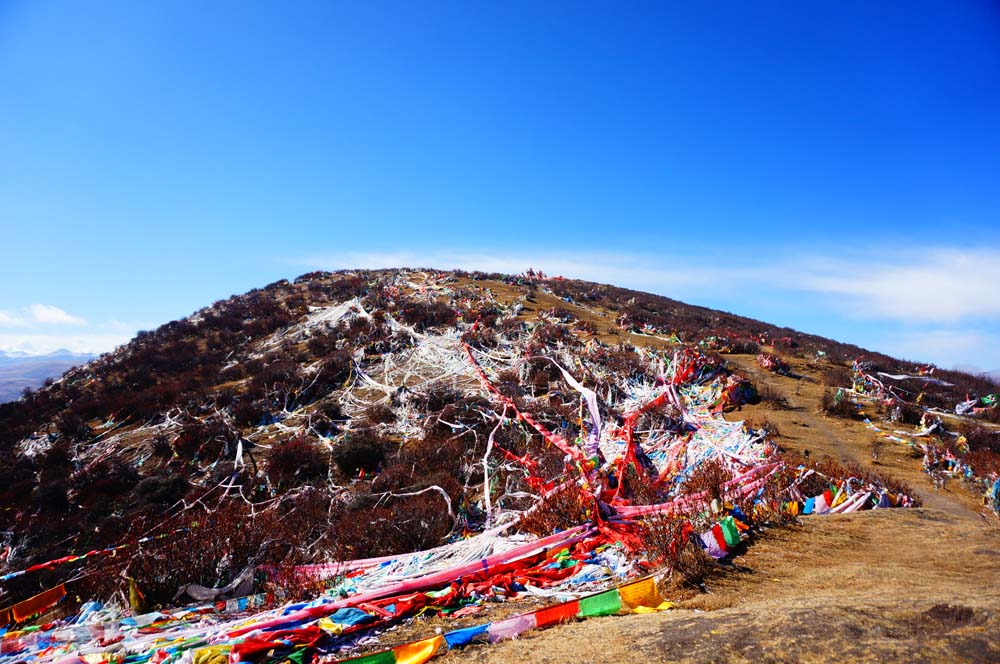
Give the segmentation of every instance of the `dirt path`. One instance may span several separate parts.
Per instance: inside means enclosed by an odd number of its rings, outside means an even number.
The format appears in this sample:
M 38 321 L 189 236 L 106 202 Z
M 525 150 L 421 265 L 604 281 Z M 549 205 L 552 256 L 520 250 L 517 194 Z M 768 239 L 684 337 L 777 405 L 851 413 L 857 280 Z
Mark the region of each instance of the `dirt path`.
M 777 425 L 780 432 L 778 443 L 790 449 L 815 455 L 827 455 L 841 462 L 852 462 L 890 475 L 909 483 L 926 506 L 946 512 L 956 517 L 979 520 L 985 512 L 974 493 L 957 480 L 950 481 L 944 490 L 938 490 L 923 470 L 919 457 L 915 457 L 907 446 L 880 438 L 866 428 L 862 422 L 828 417 L 819 413 L 818 408 L 824 387 L 816 367 L 804 361 L 792 361 L 792 370 L 804 378 L 798 379 L 767 373 L 758 367 L 753 356 L 730 355 L 726 358 L 758 385 L 766 384 L 787 400 L 790 408 L 782 409 L 766 402 L 728 415 L 728 419 L 767 420 Z M 874 440 L 884 440 L 878 462 L 874 462 L 871 452 Z

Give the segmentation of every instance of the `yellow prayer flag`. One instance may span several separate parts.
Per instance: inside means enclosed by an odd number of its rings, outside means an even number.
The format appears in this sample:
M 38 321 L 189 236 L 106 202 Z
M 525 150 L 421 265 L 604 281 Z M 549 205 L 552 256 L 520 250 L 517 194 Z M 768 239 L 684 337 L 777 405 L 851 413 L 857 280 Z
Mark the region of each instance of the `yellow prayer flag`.
M 422 664 L 427 661 L 436 654 L 441 647 L 445 644 L 445 640 L 443 636 L 436 636 L 431 638 L 393 648 L 397 664 Z
M 648 578 L 641 581 L 623 586 L 619 590 L 622 605 L 633 610 L 639 607 L 655 607 L 662 603 L 663 599 L 658 592 L 654 578 Z

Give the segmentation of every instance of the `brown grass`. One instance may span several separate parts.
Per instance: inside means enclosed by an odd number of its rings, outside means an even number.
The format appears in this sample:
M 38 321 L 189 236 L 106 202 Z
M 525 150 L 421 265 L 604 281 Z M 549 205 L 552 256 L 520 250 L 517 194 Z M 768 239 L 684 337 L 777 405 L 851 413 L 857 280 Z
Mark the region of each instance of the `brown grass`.
M 682 609 L 660 614 L 591 620 L 531 634 L 519 640 L 447 655 L 442 661 L 474 660 L 502 664 L 531 664 L 579 659 L 585 643 L 587 662 L 652 661 L 818 662 L 953 661 L 975 662 L 996 661 L 1000 647 L 994 635 L 1000 627 L 1000 596 L 994 574 L 1000 537 L 997 528 L 930 509 L 868 512 L 841 516 L 814 517 L 772 531 L 731 567 L 721 567 L 705 581 L 709 592 L 679 602 Z

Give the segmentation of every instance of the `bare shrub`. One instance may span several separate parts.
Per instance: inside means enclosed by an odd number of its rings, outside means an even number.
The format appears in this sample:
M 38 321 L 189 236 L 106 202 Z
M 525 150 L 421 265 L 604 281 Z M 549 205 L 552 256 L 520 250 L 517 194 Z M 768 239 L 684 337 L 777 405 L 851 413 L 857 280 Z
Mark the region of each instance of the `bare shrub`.
M 592 501 L 586 499 L 575 485 L 546 497 L 531 514 L 522 519 L 520 526 L 524 531 L 542 536 L 550 534 L 556 531 L 572 527 L 588 520 L 593 506 Z
M 413 326 L 419 333 L 431 328 L 455 325 L 457 318 L 457 314 L 455 310 L 443 302 L 435 301 L 427 303 L 408 300 L 402 303 L 401 318 L 407 324 Z
M 685 494 L 690 495 L 704 492 L 706 503 L 715 500 L 724 500 L 726 496 L 725 483 L 732 479 L 732 472 L 718 459 L 709 459 L 698 466 L 684 483 L 683 490 Z
M 739 339 L 732 342 L 731 347 L 731 352 L 735 354 L 739 354 L 756 355 L 760 352 L 760 348 L 759 344 L 749 339 Z
M 839 417 L 847 419 L 861 419 L 860 413 L 844 391 L 838 388 L 826 387 L 822 394 L 820 404 L 820 410 L 828 416 Z
M 879 464 L 880 462 L 881 454 L 884 447 L 884 441 L 880 438 L 874 438 L 871 443 L 871 455 L 873 464 Z
M 357 475 L 361 470 L 367 473 L 373 472 L 381 466 L 385 459 L 387 445 L 385 441 L 375 434 L 367 431 L 351 431 L 347 436 L 334 450 L 333 455 L 334 460 L 341 472 L 348 476 Z
M 167 476 L 152 476 L 144 478 L 137 484 L 134 493 L 139 505 L 156 505 L 165 506 L 174 504 L 184 496 L 188 487 L 188 481 L 181 475 L 169 475 Z
M 789 410 L 791 406 L 787 398 L 771 384 L 765 382 L 757 388 L 757 392 L 761 401 L 767 404 L 777 410 Z
M 335 558 L 346 559 L 377 556 L 415 551 L 436 546 L 448 535 L 454 524 L 443 504 L 443 499 L 435 491 L 402 498 L 388 497 L 374 504 L 362 503 L 355 510 L 339 514 L 336 518 L 337 540 L 335 544 Z
M 186 424 L 174 442 L 174 448 L 178 455 L 186 458 L 213 459 L 219 456 L 225 447 L 226 441 L 235 439 L 235 434 L 224 422 L 217 420 L 203 421 L 192 421 Z
M 138 474 L 133 467 L 120 459 L 109 458 L 81 469 L 72 476 L 72 487 L 75 492 L 76 501 L 85 506 L 101 501 L 113 499 L 133 489 L 138 479 Z
M 391 406 L 387 404 L 380 403 L 368 407 L 364 412 L 364 421 L 363 426 L 372 427 L 381 424 L 388 424 L 396 421 L 396 416 Z
M 661 516 L 645 519 L 638 525 L 639 536 L 645 547 L 644 553 L 650 566 L 655 569 L 667 569 L 669 573 L 667 584 L 669 590 L 676 591 L 687 589 L 703 589 L 706 577 L 716 566 L 715 562 L 708 556 L 694 539 L 697 535 L 687 520 Z
M 864 482 L 883 487 L 893 494 L 910 496 L 913 501 L 913 506 L 917 507 L 921 506 L 921 501 L 907 484 L 884 473 L 873 469 L 865 468 L 855 463 L 840 463 L 829 457 L 824 457 L 818 460 L 811 460 L 796 454 L 785 451 L 778 456 L 789 468 L 793 469 L 804 466 L 814 469 L 815 473 L 800 483 L 799 488 L 805 496 L 817 495 L 830 487 L 831 482 L 836 483 L 852 477 Z
M 768 438 L 773 438 L 780 437 L 781 435 L 780 429 L 777 424 L 766 418 L 762 418 L 758 420 L 754 419 L 746 420 L 746 426 L 751 429 L 764 432 Z
M 328 455 L 315 444 L 304 437 L 297 437 L 282 443 L 275 443 L 266 454 L 268 476 L 282 489 L 323 479 L 327 476 L 329 465 Z
M 972 468 L 976 476 L 986 478 L 1000 476 L 1000 453 L 987 449 L 974 449 L 965 455 L 964 461 Z
M 1000 432 L 988 429 L 981 426 L 963 427 L 962 433 L 965 437 L 968 443 L 970 450 L 986 450 L 996 454 L 1000 454 Z
M 824 382 L 826 386 L 833 387 L 848 387 L 852 385 L 853 379 L 850 371 L 847 367 L 840 365 L 834 364 L 827 367 L 824 373 Z

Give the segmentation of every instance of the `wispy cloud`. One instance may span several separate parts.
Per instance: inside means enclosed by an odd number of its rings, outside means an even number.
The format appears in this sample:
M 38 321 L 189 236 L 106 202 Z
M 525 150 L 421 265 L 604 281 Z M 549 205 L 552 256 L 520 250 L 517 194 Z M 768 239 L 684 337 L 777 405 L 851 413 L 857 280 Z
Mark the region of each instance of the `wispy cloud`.
M 1000 250 L 972 250 L 940 249 L 922 253 L 913 253 L 890 259 L 875 256 L 864 260 L 841 260 L 825 258 L 815 258 L 789 268 L 792 288 L 842 297 L 841 305 L 858 316 L 918 322 L 953 323 L 967 319 L 1000 319 Z
M 0 327 L 29 327 L 56 325 L 87 326 L 87 321 L 80 317 L 72 315 L 60 308 L 52 305 L 42 304 L 33 304 L 17 309 L 0 310 Z
M 895 356 L 934 362 L 943 366 L 952 366 L 960 362 L 955 358 L 979 358 L 980 370 L 988 370 L 1000 365 L 996 350 L 1000 347 L 1000 334 L 979 330 L 941 328 L 941 329 L 911 330 L 892 335 L 884 339 L 883 351 Z
M 83 317 L 71 314 L 56 306 L 43 304 L 33 304 L 21 308 L 0 310 L 0 350 L 24 352 L 30 354 L 44 354 L 63 349 L 78 353 L 97 354 L 111 350 L 129 340 L 141 326 L 114 320 L 99 322 L 90 322 Z
M 27 333 L 23 334 L 13 333 L 0 333 L 0 350 L 10 352 L 15 351 L 27 353 L 33 355 L 50 353 L 57 350 L 64 349 L 76 353 L 98 354 L 112 350 L 118 346 L 129 341 L 133 334 L 126 333 L 111 333 L 95 332 L 96 333 L 61 334 Z
M 27 307 L 31 319 L 36 323 L 44 325 L 66 325 L 83 326 L 87 324 L 86 320 L 80 317 L 74 316 L 55 306 L 42 304 L 34 304 Z

